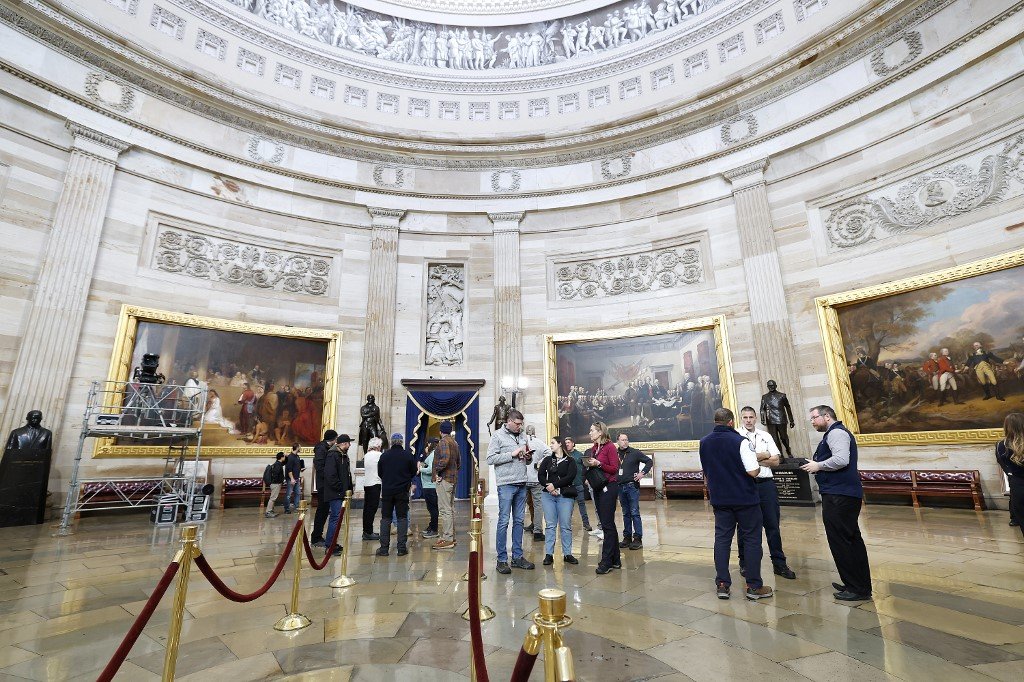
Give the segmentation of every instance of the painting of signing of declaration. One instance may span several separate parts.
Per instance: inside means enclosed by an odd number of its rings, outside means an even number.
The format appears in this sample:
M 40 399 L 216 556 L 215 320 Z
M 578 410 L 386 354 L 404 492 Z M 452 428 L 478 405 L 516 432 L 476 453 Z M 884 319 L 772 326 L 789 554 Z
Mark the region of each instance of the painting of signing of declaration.
M 1024 409 L 1024 314 L 1020 306 L 1020 295 L 1024 288 L 1024 264 L 977 274 L 978 267 L 967 266 L 922 280 L 940 282 L 836 309 L 849 382 L 861 434 L 872 434 L 999 429 L 1007 412 Z
M 608 425 L 613 439 L 625 432 L 632 443 L 642 443 L 651 450 L 669 446 L 666 442 L 693 441 L 712 430 L 714 411 L 723 405 L 723 396 L 731 392 L 731 381 L 723 385 L 716 341 L 716 328 L 709 328 L 680 330 L 637 336 L 591 340 L 569 341 L 555 337 L 553 341 L 557 403 L 557 433 L 562 436 L 572 436 L 582 448 L 590 443 L 589 429 L 592 422 L 601 421 Z
M 180 385 L 199 394 L 206 388 L 205 415 L 202 442 L 204 452 L 212 449 L 211 454 L 257 454 L 259 450 L 287 449 L 295 442 L 308 447 L 319 441 L 326 424 L 333 421 L 334 360 L 339 333 L 326 331 L 246 323 L 126 307 L 130 323 L 121 324 L 127 335 L 121 344 L 124 362 L 120 367 L 139 368 L 146 353 L 159 355 L 157 371 L 168 385 Z M 117 441 L 112 450 L 128 443 Z

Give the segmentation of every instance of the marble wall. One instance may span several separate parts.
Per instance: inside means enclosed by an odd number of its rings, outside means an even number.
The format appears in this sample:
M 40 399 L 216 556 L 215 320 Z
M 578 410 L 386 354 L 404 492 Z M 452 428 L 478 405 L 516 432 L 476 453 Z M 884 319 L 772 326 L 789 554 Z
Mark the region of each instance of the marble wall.
M 400 381 L 413 378 L 484 379 L 480 415 L 489 416 L 498 387 L 495 263 L 513 243 L 506 234 L 497 255 L 492 213 L 524 212 L 518 233 L 523 373 L 531 383 L 524 400 L 528 421 L 544 424 L 544 334 L 683 320 L 719 313 L 727 317 L 738 403 L 754 403 L 764 390 L 758 351 L 774 344 L 792 355 L 799 381 L 798 419 L 810 405 L 831 402 L 813 298 L 997 255 L 1024 246 L 1024 197 L 1018 192 L 923 227 L 839 250 L 826 239 L 824 210 L 1024 133 L 1024 43 L 1001 34 L 993 38 L 980 29 L 977 37 L 897 82 L 869 90 L 847 108 L 804 119 L 805 111 L 778 109 L 779 132 L 720 149 L 702 143 L 687 149 L 704 160 L 623 184 L 601 184 L 595 179 L 678 161 L 678 151 L 648 150 L 613 164 L 574 161 L 531 170 L 531 189 L 555 189 L 543 197 L 516 197 L 518 171 L 470 172 L 421 167 L 375 178 L 366 165 L 325 151 L 278 145 L 168 100 L 141 94 L 129 104 L 146 123 L 142 126 L 46 81 L 85 71 L 81 63 L 18 34 L 26 55 L 21 69 L 0 69 L 0 235 L 8 246 L 0 283 L 0 409 L 12 404 L 7 392 L 25 333 L 72 149 L 68 119 L 115 136 L 129 145 L 117 161 L 63 411 L 46 419 L 59 436 L 50 489 L 61 492 L 68 483 L 88 382 L 106 377 L 119 307 L 125 303 L 238 320 L 342 330 L 338 430 L 355 433 L 363 395 L 368 303 L 374 295 L 370 280 L 372 208 L 399 209 L 393 350 L 389 352 L 391 400 L 382 406 L 388 430 L 402 430 L 406 394 Z M 156 230 L 160 223 L 220 239 L 331 259 L 331 276 L 323 293 L 290 293 L 194 278 L 155 267 Z M 677 244 L 697 245 L 704 274 L 700 282 L 635 294 L 563 301 L 554 292 L 553 263 L 656 250 Z M 773 234 L 783 295 L 777 303 L 789 336 L 775 334 L 751 314 L 751 285 L 744 268 L 745 238 L 729 172 L 752 163 L 762 168 L 767 214 L 758 216 Z M 426 269 L 435 263 L 457 263 L 466 267 L 465 363 L 456 367 L 428 367 L 424 361 Z M 861 466 L 980 469 L 990 502 L 1002 505 L 1001 481 L 987 444 L 863 448 Z M 138 460 L 93 459 L 88 450 L 82 474 L 115 475 L 154 469 L 158 464 Z M 944 4 L 948 11 L 925 32 L 933 49 L 955 34 L 952 18 L 970 15 L 970 2 Z M 259 475 L 263 463 L 251 458 L 219 458 L 214 475 Z M 695 452 L 659 453 L 658 468 L 695 468 Z M 798 450 L 808 453 L 818 436 L 800 424 L 795 435 Z M 384 191 L 382 185 L 413 181 L 420 196 Z M 246 150 L 247 160 L 218 148 L 223 140 Z M 328 180 L 342 175 L 365 186 L 355 189 Z M 839 92 L 823 85 L 816 93 L 825 100 Z M 787 132 L 781 123 L 791 119 L 803 124 Z M 186 131 L 203 144 L 182 144 Z

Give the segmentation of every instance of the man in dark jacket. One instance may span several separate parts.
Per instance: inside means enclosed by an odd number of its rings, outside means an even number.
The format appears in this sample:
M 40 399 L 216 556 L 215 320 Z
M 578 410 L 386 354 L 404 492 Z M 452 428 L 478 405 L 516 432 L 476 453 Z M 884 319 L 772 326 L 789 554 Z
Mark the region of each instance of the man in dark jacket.
M 629 445 L 628 434 L 620 433 L 617 440 L 617 445 L 620 461 L 620 499 L 623 517 L 623 538 L 619 547 L 637 550 L 641 548 L 643 533 L 639 507 L 640 493 L 639 483 L 644 474 L 652 470 L 653 462 L 650 457 Z
M 323 498 L 323 488 L 324 468 L 328 451 L 337 442 L 338 434 L 334 429 L 328 429 L 324 435 L 324 439 L 315 445 L 313 462 L 315 487 L 319 496 L 318 505 L 315 515 L 311 539 L 313 546 L 324 546 L 323 529 L 329 513 L 329 509 Z
M 284 504 L 286 513 L 291 513 L 298 508 L 301 495 L 301 460 L 300 456 L 301 447 L 298 443 L 294 443 L 290 452 L 286 457 L 284 466 L 285 472 L 285 483 L 287 484 Z
M 329 520 L 327 527 L 326 542 L 331 540 L 339 523 L 343 499 L 348 491 L 354 488 L 349 457 L 347 453 L 352 439 L 346 434 L 342 434 L 338 438 L 336 443 L 327 453 L 324 470 L 323 486 L 321 490 L 322 500 L 329 509 Z M 343 545 L 335 543 L 333 550 L 335 555 L 341 555 Z
M 413 477 L 419 472 L 415 458 L 404 448 L 404 436 L 399 433 L 392 433 L 390 443 L 390 448 L 381 455 L 378 466 L 378 471 L 381 482 L 381 503 L 380 548 L 376 551 L 376 556 L 389 556 L 390 538 L 393 512 L 397 517 L 397 554 L 402 557 L 408 554 L 407 543 L 409 500 L 409 493 Z

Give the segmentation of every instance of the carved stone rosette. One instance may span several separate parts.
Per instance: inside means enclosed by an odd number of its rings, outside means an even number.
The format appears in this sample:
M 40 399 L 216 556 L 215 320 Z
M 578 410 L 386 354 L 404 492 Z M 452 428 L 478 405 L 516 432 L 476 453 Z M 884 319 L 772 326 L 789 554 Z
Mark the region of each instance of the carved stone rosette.
M 695 247 L 683 247 L 657 250 L 648 252 L 560 265 L 556 270 L 556 299 L 563 301 L 597 299 L 625 294 L 632 294 L 690 285 L 704 281 L 704 271 L 700 250 Z
M 157 249 L 154 256 L 154 267 L 169 272 L 180 273 L 194 278 L 254 288 L 324 296 L 329 288 L 331 261 L 306 254 L 266 248 L 189 232 L 181 229 L 161 226 L 157 238 Z

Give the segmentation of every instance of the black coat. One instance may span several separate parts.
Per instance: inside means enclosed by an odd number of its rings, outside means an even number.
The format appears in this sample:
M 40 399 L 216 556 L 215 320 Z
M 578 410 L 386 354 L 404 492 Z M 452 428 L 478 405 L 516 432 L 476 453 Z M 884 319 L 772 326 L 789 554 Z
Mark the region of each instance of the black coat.
M 322 501 L 327 502 L 344 498 L 347 491 L 354 489 L 351 471 L 350 460 L 347 454 L 344 454 L 337 450 L 330 450 L 326 456 L 322 492 Z
M 577 492 L 574 485 L 577 472 L 576 461 L 571 457 L 564 457 L 555 462 L 553 455 L 549 455 L 540 462 L 538 472 L 538 482 L 545 487 L 550 483 L 565 497 L 575 497 Z
M 396 445 L 383 452 L 378 463 L 378 472 L 382 486 L 381 493 L 382 497 L 403 495 L 407 494 L 413 478 L 418 472 L 418 466 L 415 458 L 401 445 Z

